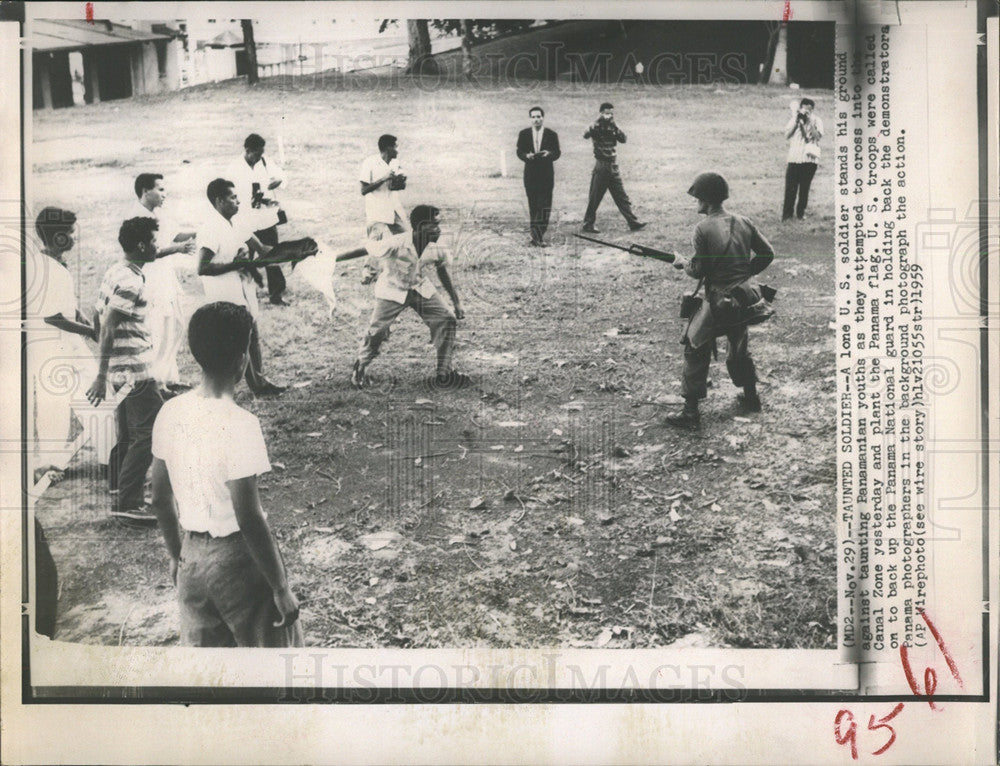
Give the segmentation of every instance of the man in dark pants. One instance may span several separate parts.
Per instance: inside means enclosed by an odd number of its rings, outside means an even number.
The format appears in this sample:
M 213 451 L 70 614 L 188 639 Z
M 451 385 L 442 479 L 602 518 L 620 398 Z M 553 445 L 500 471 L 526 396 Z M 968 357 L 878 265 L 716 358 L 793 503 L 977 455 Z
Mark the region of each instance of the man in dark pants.
M 128 385 L 129 391 L 116 409 L 118 494 L 112 504 L 111 517 L 125 526 L 156 526 L 156 518 L 144 505 L 144 481 L 152 460 L 151 445 L 152 427 L 163 401 L 159 386 L 151 376 L 152 344 L 146 319 L 148 309 L 142 267 L 156 258 L 157 250 L 155 235 L 159 223 L 151 217 L 136 217 L 122 223 L 118 238 L 126 257 L 105 272 L 96 308 L 101 314 L 99 348 L 99 373 L 85 395 L 94 407 L 106 398 L 109 381 L 116 392 Z
M 592 174 L 588 205 L 584 218 L 583 231 L 593 233 L 600 233 L 595 226 L 597 209 L 603 199 L 605 192 L 610 190 L 613 199 L 632 231 L 644 228 L 646 223 L 640 222 L 633 212 L 629 198 L 624 189 L 617 163 L 616 148 L 617 143 L 625 143 L 626 137 L 614 121 L 614 109 L 611 103 L 605 102 L 600 105 L 600 117 L 583 135 L 584 139 L 591 139 L 596 162 Z
M 534 106 L 528 111 L 532 126 L 521 131 L 518 136 L 516 154 L 524 163 L 524 184 L 528 200 L 531 240 L 530 245 L 538 247 L 549 247 L 544 238 L 550 216 L 554 183 L 554 171 L 553 164 L 560 156 L 558 136 L 554 131 L 543 127 L 544 111 L 540 106 Z
M 251 253 L 267 255 L 272 248 L 262 242 L 249 230 L 252 224 L 239 217 L 240 201 L 231 181 L 219 178 L 211 181 L 205 192 L 214 210 L 197 235 L 199 261 L 198 273 L 201 277 L 206 299 L 210 302 L 227 302 L 245 306 L 254 318 L 249 347 L 250 360 L 245 372 L 248 387 L 256 396 L 279 396 L 287 389 L 270 381 L 263 373 L 258 321 L 259 307 L 252 277 Z
M 813 113 L 815 102 L 808 98 L 803 98 L 796 113 L 785 126 L 785 137 L 789 144 L 786 170 L 782 220 L 789 220 L 794 213 L 797 219 L 804 218 L 808 202 L 811 183 L 816 172 L 820 151 L 818 143 L 823 134 L 823 125 L 821 119 Z
M 255 133 L 250 133 L 244 141 L 244 153 L 229 166 L 226 178 L 233 182 L 238 197 L 244 206 L 240 215 L 246 217 L 249 222 L 243 224 L 245 228 L 250 228 L 261 243 L 270 247 L 279 244 L 277 226 L 282 219 L 279 215 L 280 207 L 274 196 L 275 191 L 283 182 L 284 178 L 280 167 L 273 162 L 269 163 L 264 159 L 265 139 Z M 279 264 L 265 266 L 270 304 L 281 306 L 287 305 L 288 301 L 283 297 L 286 287 L 286 280 Z

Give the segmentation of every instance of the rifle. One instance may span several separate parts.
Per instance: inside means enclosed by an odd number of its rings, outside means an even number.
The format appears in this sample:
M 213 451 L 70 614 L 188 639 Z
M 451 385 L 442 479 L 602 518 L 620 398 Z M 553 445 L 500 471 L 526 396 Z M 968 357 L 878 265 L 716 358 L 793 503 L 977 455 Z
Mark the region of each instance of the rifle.
M 682 261 L 677 261 L 677 256 L 673 253 L 658 250 L 633 243 L 626 247 L 626 246 L 608 242 L 581 234 L 575 232 L 574 236 L 588 241 L 626 251 L 631 254 L 649 258 L 673 264 L 675 269 L 682 269 L 684 265 Z

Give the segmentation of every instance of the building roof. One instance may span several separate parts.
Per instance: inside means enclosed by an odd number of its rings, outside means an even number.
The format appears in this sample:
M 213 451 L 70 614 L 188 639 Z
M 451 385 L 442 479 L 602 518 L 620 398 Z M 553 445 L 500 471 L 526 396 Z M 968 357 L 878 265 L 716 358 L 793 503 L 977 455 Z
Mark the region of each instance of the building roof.
M 242 36 L 236 34 L 231 30 L 227 29 L 220 33 L 210 40 L 203 43 L 205 47 L 221 48 L 222 47 L 239 47 L 244 45 L 244 40 Z
M 96 20 L 92 23 L 84 20 L 33 20 L 31 32 L 31 44 L 34 51 L 76 50 L 93 46 L 113 45 L 160 40 L 170 40 L 169 36 L 136 30 L 123 25 L 104 20 Z

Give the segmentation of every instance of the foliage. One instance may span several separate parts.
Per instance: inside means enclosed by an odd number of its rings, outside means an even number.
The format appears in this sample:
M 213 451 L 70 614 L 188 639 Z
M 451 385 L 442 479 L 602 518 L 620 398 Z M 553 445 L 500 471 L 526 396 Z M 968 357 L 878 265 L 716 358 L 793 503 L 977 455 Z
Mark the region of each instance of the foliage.
M 534 24 L 536 20 L 526 19 L 473 19 L 468 21 L 471 42 L 482 42 L 512 33 L 524 30 Z M 462 35 L 462 20 L 456 19 L 432 19 L 428 22 L 433 28 L 447 35 Z M 383 19 L 379 28 L 379 33 L 383 33 L 387 28 L 398 26 L 398 19 Z
M 479 43 L 509 34 L 525 30 L 535 23 L 535 20 L 527 19 L 471 19 L 466 21 L 468 25 L 468 32 L 472 42 Z M 462 20 L 456 19 L 434 19 L 429 21 L 431 26 L 447 35 L 462 35 Z

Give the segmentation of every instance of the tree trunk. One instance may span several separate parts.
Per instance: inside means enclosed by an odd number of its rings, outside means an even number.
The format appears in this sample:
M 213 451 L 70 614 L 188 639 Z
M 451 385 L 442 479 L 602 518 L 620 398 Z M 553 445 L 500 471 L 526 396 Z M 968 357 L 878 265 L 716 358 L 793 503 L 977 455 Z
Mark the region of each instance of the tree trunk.
M 256 47 L 253 28 L 253 21 L 250 19 L 241 19 L 241 23 L 248 66 L 247 81 L 249 85 L 253 85 L 257 83 L 259 79 Z
M 767 58 L 764 63 L 761 80 L 761 84 L 788 85 L 787 60 L 787 23 L 782 23 L 776 27 L 770 30 Z
M 471 20 L 463 19 L 460 22 L 460 29 L 462 40 L 462 71 L 463 77 L 467 80 L 471 79 L 473 67 L 471 50 L 473 41 L 472 26 Z
M 412 74 L 430 73 L 434 63 L 431 57 L 431 46 L 427 19 L 407 20 L 407 27 L 409 47 L 407 73 Z

